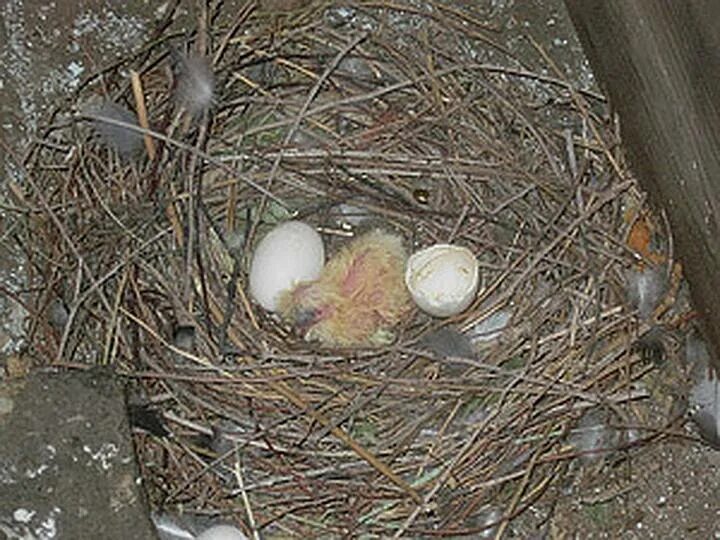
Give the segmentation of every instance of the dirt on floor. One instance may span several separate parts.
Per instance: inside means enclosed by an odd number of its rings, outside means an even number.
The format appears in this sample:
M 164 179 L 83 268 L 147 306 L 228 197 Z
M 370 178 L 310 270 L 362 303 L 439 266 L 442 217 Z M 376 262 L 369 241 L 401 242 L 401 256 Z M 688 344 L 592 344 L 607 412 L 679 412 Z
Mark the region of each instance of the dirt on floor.
M 658 447 L 651 448 L 629 461 L 603 471 L 602 480 L 562 501 L 556 511 L 551 528 L 553 538 L 628 538 L 648 538 L 667 539 L 672 538 L 705 539 L 720 538 L 720 452 L 696 445 L 677 443 L 666 443 Z

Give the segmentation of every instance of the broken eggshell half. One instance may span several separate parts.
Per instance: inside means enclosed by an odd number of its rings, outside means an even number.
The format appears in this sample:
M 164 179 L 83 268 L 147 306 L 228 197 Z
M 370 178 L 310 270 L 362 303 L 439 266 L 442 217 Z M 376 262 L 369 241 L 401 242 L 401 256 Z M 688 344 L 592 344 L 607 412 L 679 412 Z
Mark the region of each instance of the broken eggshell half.
M 413 299 L 420 309 L 431 315 L 438 317 L 449 317 L 461 313 L 473 302 L 478 288 L 479 274 L 478 261 L 471 251 L 464 247 L 447 244 L 436 244 L 413 254 L 407 261 L 405 276 L 405 283 Z

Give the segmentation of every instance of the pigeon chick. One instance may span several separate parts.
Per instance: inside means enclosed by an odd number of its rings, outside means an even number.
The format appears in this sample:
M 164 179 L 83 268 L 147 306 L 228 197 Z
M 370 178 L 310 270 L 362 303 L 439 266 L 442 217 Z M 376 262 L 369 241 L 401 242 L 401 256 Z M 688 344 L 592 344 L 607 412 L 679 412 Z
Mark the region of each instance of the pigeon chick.
M 345 247 L 328 262 L 317 280 L 298 284 L 280 298 L 280 312 L 285 319 L 305 332 L 305 340 L 317 340 L 326 346 L 349 347 L 369 347 L 386 345 L 395 338 L 390 329 L 400 321 L 411 309 L 411 299 L 404 283 L 404 270 L 407 257 L 400 237 L 376 229 L 356 239 Z

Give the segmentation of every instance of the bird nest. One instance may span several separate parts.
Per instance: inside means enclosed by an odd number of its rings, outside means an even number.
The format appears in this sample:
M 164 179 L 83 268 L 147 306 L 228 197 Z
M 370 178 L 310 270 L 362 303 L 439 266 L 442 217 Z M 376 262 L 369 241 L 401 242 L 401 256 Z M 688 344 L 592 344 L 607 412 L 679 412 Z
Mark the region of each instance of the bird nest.
M 164 31 L 137 54 L 89 78 L 33 146 L 25 162 L 26 176 L 14 192 L 26 209 L 21 232 L 32 288 L 30 336 L 37 355 L 59 366 L 109 365 L 132 381 L 139 461 L 152 505 L 226 517 L 268 537 L 385 537 L 503 533 L 522 513 L 535 526 L 546 518 L 581 458 L 656 439 L 659 426 L 645 425 L 631 411 L 633 401 L 643 397 L 635 382 L 652 366 L 631 348 L 638 326 L 636 311 L 626 302 L 625 277 L 639 257 L 627 246 L 632 210 L 643 205 L 626 171 L 603 96 L 579 90 L 559 77 L 533 73 L 492 43 L 477 20 L 450 4 L 406 5 L 360 2 L 348 6 L 312 5 L 278 16 L 247 7 L 238 12 L 203 13 L 193 34 Z M 383 347 L 340 349 L 319 346 L 252 301 L 247 273 L 255 244 L 274 224 L 297 218 L 316 227 L 332 255 L 362 231 L 379 228 L 400 235 L 408 251 L 447 242 L 468 247 L 479 259 L 481 278 L 477 298 L 462 314 L 437 320 L 416 310 L 394 329 L 394 341 Z M 606 419 L 600 445 L 578 444 L 573 431 L 595 417 Z

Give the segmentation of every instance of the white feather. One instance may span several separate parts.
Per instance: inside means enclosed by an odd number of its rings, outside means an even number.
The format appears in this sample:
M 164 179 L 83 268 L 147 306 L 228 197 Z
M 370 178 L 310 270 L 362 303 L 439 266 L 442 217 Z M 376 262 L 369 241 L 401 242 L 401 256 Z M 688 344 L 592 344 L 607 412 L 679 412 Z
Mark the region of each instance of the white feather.
M 160 515 L 153 513 L 151 516 L 160 540 L 195 540 L 195 535 L 184 526 L 180 524 L 176 518 L 167 514 Z
M 238 529 L 229 525 L 218 525 L 206 530 L 196 538 L 199 540 L 247 540 L 247 537 Z
M 181 104 L 194 116 L 199 116 L 207 112 L 214 103 L 215 91 L 215 78 L 209 58 L 198 56 L 184 56 L 177 53 L 176 57 L 177 65 L 177 97 Z
M 686 356 L 692 367 L 694 383 L 690 393 L 689 400 L 692 412 L 692 419 L 696 424 L 703 438 L 713 446 L 720 447 L 720 381 L 717 372 L 710 363 L 711 359 L 710 352 L 705 342 L 696 337 L 689 337 L 686 343 Z
M 633 305 L 638 311 L 641 318 L 646 319 L 650 317 L 661 298 L 665 288 L 665 280 L 660 269 L 649 267 L 641 270 L 632 270 L 628 271 L 626 277 L 628 297 Z
M 479 322 L 469 329 L 468 336 L 474 343 L 488 343 L 500 338 L 503 332 L 507 326 L 511 318 L 512 314 L 509 310 L 500 310 L 492 314 Z

